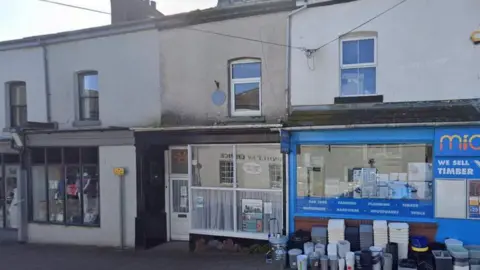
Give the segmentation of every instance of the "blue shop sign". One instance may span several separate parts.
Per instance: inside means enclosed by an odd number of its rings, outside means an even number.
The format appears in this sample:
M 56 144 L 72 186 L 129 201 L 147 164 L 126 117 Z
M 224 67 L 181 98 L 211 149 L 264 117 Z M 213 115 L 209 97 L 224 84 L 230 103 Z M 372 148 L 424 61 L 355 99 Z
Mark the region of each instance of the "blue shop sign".
M 437 129 L 435 132 L 435 140 L 434 147 L 436 156 L 480 156 L 480 129 L 474 128 L 452 129 Z
M 349 214 L 359 215 L 380 216 L 398 216 L 414 218 L 428 218 L 433 217 L 433 205 L 431 201 L 409 200 L 397 200 L 375 199 L 334 198 L 302 197 L 297 197 L 297 213 Z
M 480 158 L 466 158 L 458 157 L 456 158 L 448 157 L 446 158 L 438 158 L 433 162 L 435 162 L 434 171 L 434 177 L 437 178 L 476 179 L 480 178 Z
M 285 154 L 289 154 L 290 152 L 290 136 L 289 132 L 284 130 L 280 130 L 280 143 L 281 153 Z

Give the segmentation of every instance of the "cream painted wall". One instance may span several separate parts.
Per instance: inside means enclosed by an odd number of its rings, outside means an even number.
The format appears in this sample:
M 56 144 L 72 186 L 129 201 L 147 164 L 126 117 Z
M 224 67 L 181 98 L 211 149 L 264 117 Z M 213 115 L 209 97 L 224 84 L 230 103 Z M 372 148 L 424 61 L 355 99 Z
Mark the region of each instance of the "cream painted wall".
M 48 46 L 52 112 L 52 120 L 58 122 L 61 128 L 71 128 L 74 121 L 78 119 L 78 95 L 76 73 L 81 71 L 96 70 L 99 74 L 99 108 L 102 127 L 117 126 L 147 126 L 159 123 L 161 114 L 159 58 L 159 42 L 157 29 L 124 34 L 107 36 L 57 44 Z
M 0 88 L 2 93 L 0 95 L 0 130 L 10 126 L 8 107 L 9 102 L 8 99 L 6 83 L 13 81 L 22 81 L 26 82 L 27 103 L 27 116 L 29 121 L 34 121 L 43 122 L 47 120 L 45 83 L 43 57 L 42 49 L 39 47 L 36 48 L 0 51 Z
M 119 180 L 117 176 L 113 175 L 113 168 L 118 167 L 126 167 L 128 172 L 125 178 L 125 199 L 124 203 L 125 209 L 124 216 L 125 228 L 124 232 L 125 246 L 134 248 L 135 242 L 136 191 L 135 146 L 103 146 L 99 147 L 100 183 L 101 228 L 90 228 L 70 226 L 54 225 L 49 225 L 30 223 L 28 227 L 29 242 L 36 243 L 49 243 L 83 245 L 110 246 L 120 246 L 120 229 L 119 220 L 120 216 L 119 197 Z
M 386 13 L 358 28 L 355 32 L 368 31 L 377 32 L 377 58 L 376 89 L 378 94 L 383 95 L 386 102 L 458 99 L 480 98 L 480 46 L 475 46 L 470 39 L 472 32 L 480 29 L 480 1 L 476 0 L 455 1 L 451 0 L 417 0 L 405 2 Z M 401 0 L 363 0 L 309 8 L 294 15 L 292 19 L 292 46 L 315 49 L 342 35 L 397 4 Z M 334 104 L 334 98 L 340 95 L 340 51 L 339 41 L 334 41 L 320 49 L 307 61 L 305 53 L 297 49 L 292 49 L 291 64 L 291 105 L 313 105 Z
M 262 114 L 267 120 L 274 121 L 284 116 L 286 103 L 285 96 L 286 54 L 285 48 L 281 46 L 251 41 L 203 32 L 209 31 L 280 44 L 286 44 L 286 24 L 287 12 L 261 15 L 209 23 L 169 30 L 159 31 L 160 43 L 160 55 L 162 86 L 163 93 L 162 98 L 162 116 L 170 121 L 181 121 L 185 123 L 200 123 L 229 120 L 229 78 L 228 61 L 237 58 L 247 57 L 260 58 L 262 62 Z M 227 98 L 224 104 L 218 107 L 211 102 L 211 96 L 216 88 L 215 81 L 219 82 L 220 89 L 226 94 Z

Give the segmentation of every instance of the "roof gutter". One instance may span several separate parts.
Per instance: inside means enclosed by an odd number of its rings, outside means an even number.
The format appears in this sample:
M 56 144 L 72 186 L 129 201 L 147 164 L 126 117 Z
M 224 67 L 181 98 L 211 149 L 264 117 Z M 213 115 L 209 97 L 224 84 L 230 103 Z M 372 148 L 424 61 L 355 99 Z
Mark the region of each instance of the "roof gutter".
M 291 81 L 291 30 L 292 26 L 291 17 L 307 8 L 307 1 L 305 1 L 304 5 L 298 9 L 294 10 L 287 15 L 286 41 L 287 47 L 286 54 L 286 58 L 285 91 L 285 103 L 286 109 L 285 107 L 286 117 L 290 116 L 291 100 L 291 91 L 290 87 Z
M 363 124 L 341 125 L 315 126 L 307 126 L 287 127 L 276 129 L 271 130 L 277 131 L 281 130 L 288 131 L 302 131 L 325 130 L 353 129 L 356 128 L 389 128 L 412 127 L 430 127 L 453 126 L 478 125 L 480 126 L 480 121 L 467 121 L 463 122 L 436 122 L 414 123 L 401 123 L 379 124 Z
M 281 124 L 248 124 L 246 125 L 229 125 L 223 126 L 219 125 L 215 126 L 196 126 L 174 127 L 170 127 L 148 128 L 131 128 L 129 129 L 135 132 L 168 131 L 177 131 L 200 130 L 223 130 L 227 129 L 231 130 L 232 129 L 253 129 L 268 128 L 272 130 L 280 130 L 282 126 Z

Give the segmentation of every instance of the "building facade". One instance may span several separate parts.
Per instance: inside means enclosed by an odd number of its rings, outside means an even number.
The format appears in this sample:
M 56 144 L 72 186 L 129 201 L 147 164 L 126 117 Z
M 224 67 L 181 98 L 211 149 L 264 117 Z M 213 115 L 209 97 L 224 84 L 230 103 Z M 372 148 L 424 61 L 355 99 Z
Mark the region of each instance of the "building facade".
M 480 25 L 476 13 L 480 6 L 477 1 L 386 1 L 365 0 L 361 1 L 306 1 L 290 18 L 290 113 L 283 141 L 290 144 L 289 165 L 289 233 L 300 229 L 309 230 L 315 225 L 325 224 L 329 218 L 345 218 L 347 226 L 358 226 L 376 219 L 409 223 L 411 235 L 424 235 L 431 241 L 441 242 L 447 238 L 456 238 L 470 244 L 478 244 L 480 239 L 473 236 L 474 227 L 478 225 L 478 208 L 475 177 L 477 169 L 475 159 L 476 139 L 480 117 L 477 109 L 480 65 L 475 59 L 480 58 L 480 49 L 471 38 Z M 445 21 L 446 16 L 457 19 L 453 21 Z M 465 142 L 465 147 L 458 147 L 459 142 Z
M 18 229 L 19 240 L 29 242 L 131 247 L 148 247 L 169 240 L 189 240 L 191 235 L 208 235 L 260 239 L 266 239 L 271 218 L 278 220 L 280 229 L 284 225 L 283 158 L 279 150 L 278 133 L 270 129 L 280 127 L 279 122 L 286 114 L 285 84 L 286 66 L 284 43 L 286 38 L 285 16 L 294 6 L 289 1 L 265 4 L 218 8 L 176 15 L 0 43 L 0 58 L 2 62 L 15 64 L 0 66 L 0 78 L 6 94 L 0 108 L 6 112 L 0 123 L 5 136 L 2 175 L 18 173 L 17 180 L 3 181 L 5 199 L 17 186 L 8 183 L 18 181 L 20 188 L 18 218 L 12 218 L 11 199 L 3 208 L 4 226 Z M 266 206 L 268 212 L 243 229 L 242 203 L 247 203 Z M 199 209 L 209 207 L 223 211 L 201 220 L 204 215 Z M 10 148 L 12 136 L 19 138 L 21 151 L 16 152 Z M 219 221 L 217 215 L 225 215 L 230 220 Z M 198 171 L 191 169 L 194 163 Z M 223 192 L 215 194 L 219 187 Z M 9 157 L 13 152 L 16 160 Z

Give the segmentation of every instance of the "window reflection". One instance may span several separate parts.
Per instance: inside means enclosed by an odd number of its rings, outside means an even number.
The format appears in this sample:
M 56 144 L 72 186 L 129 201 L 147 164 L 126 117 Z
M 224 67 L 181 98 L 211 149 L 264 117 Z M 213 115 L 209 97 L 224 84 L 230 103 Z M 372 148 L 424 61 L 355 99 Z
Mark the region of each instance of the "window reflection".
M 302 146 L 297 157 L 297 192 L 299 197 L 309 196 L 320 197 L 367 198 L 390 199 L 409 199 L 432 200 L 432 186 L 431 145 L 408 145 L 390 144 L 388 145 L 341 145 Z

